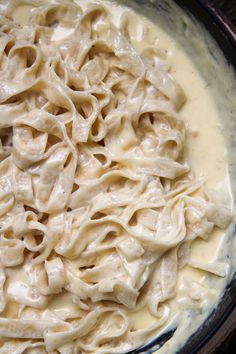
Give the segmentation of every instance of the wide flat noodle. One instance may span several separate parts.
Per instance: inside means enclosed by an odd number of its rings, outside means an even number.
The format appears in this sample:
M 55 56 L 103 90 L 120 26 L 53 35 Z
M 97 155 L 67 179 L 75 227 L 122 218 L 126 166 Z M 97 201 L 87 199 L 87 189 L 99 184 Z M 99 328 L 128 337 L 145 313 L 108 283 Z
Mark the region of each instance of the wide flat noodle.
M 5 1 L 0 18 L 0 273 L 0 353 L 9 354 L 71 353 L 90 354 L 123 353 L 133 350 L 148 341 L 158 329 L 166 324 L 170 316 L 170 303 L 176 295 L 178 284 L 178 269 L 190 266 L 218 276 L 225 276 L 226 267 L 223 263 L 205 264 L 190 259 L 190 247 L 195 238 L 208 238 L 214 227 L 226 228 L 231 218 L 230 210 L 213 201 L 202 189 L 203 182 L 193 179 L 184 155 L 185 126 L 178 113 L 185 100 L 185 94 L 169 73 L 164 50 L 147 38 L 144 24 L 138 30 L 130 13 L 122 15 L 119 25 L 115 26 L 107 6 L 88 2 L 81 7 L 73 1 L 12 1 Z M 144 308 L 156 321 L 145 328 L 135 328 L 132 314 Z M 197 301 L 207 292 L 197 284 L 188 299 Z M 25 24 L 17 24 L 17 11 L 24 5 Z M 140 52 L 135 49 L 132 42 L 135 37 L 136 43 L 146 41 L 147 47 Z

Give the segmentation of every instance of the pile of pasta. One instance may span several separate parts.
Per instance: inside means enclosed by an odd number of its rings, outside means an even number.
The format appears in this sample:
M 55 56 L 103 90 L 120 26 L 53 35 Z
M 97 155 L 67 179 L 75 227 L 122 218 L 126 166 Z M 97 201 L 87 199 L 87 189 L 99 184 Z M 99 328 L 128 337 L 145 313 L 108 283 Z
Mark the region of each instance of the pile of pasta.
M 197 181 L 191 174 L 184 155 L 185 127 L 178 113 L 185 100 L 185 94 L 168 72 L 169 68 L 165 61 L 165 52 L 152 43 L 141 52 L 133 49 L 128 16 L 122 16 L 119 28 L 112 23 L 108 8 L 104 5 L 88 3 L 86 10 L 73 2 L 31 1 L 32 10 L 27 24 L 22 26 L 13 21 L 10 14 L 22 2 L 8 1 L 0 16 L 0 281 L 0 321 L 1 353 L 94 353 L 125 353 L 143 344 L 161 327 L 167 322 L 170 315 L 169 301 L 175 296 L 179 269 L 187 265 L 221 276 L 226 275 L 223 264 L 200 264 L 192 261 L 189 256 L 192 241 L 197 238 L 207 238 L 215 227 L 226 228 L 232 215 L 224 206 L 216 203 L 205 189 L 202 181 Z M 145 328 L 133 329 L 128 315 L 145 307 L 156 319 L 155 323 Z M 69 34 L 55 39 L 55 31 L 60 27 Z

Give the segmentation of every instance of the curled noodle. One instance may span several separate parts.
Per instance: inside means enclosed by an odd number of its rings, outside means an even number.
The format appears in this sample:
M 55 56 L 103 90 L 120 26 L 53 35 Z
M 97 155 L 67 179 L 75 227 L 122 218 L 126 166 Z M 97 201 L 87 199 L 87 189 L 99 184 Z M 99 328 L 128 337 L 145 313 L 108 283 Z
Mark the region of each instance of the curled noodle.
M 185 126 L 178 113 L 185 100 L 184 92 L 169 73 L 162 50 L 152 45 L 141 53 L 134 49 L 129 22 L 124 14 L 118 29 L 112 22 L 108 7 L 98 4 L 89 4 L 85 10 L 70 1 L 39 1 L 8 1 L 0 17 L 0 105 L 1 111 L 0 130 L 0 336 L 3 340 L 0 353 L 125 353 L 143 344 L 168 321 L 170 314 L 170 301 L 176 294 L 178 268 L 188 265 L 221 276 L 225 275 L 224 264 L 205 265 L 189 260 L 189 246 L 195 238 L 207 238 L 215 226 L 225 228 L 230 222 L 231 212 L 216 203 L 203 191 L 202 183 L 193 178 L 184 157 Z M 146 308 L 156 318 L 155 323 L 144 329 L 132 329 L 129 315 L 142 308 Z M 17 25 L 11 18 L 11 14 L 20 3 L 30 5 L 33 9 L 26 25 Z M 69 33 L 58 40 L 56 34 L 60 27 Z M 60 308 L 60 302 L 70 304 L 67 310 Z M 23 277 L 12 276 L 19 271 Z M 15 309 L 9 311 L 12 302 Z

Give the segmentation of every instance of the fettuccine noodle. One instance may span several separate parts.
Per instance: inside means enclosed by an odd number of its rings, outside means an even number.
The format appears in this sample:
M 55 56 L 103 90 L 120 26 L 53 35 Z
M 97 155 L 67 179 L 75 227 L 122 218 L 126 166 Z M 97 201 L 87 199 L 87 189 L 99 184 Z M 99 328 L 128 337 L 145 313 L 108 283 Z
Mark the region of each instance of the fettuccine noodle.
M 197 181 L 191 174 L 184 154 L 185 126 L 178 113 L 185 100 L 185 94 L 168 72 L 164 51 L 153 45 L 139 53 L 131 44 L 128 17 L 122 16 L 119 29 L 112 23 L 108 8 L 100 4 L 88 4 L 86 11 L 74 2 L 46 1 L 29 1 L 33 9 L 27 25 L 22 26 L 11 20 L 11 13 L 21 1 L 9 1 L 0 18 L 0 112 L 0 308 L 1 314 L 0 321 L 1 353 L 102 353 L 125 353 L 143 344 L 168 321 L 170 313 L 169 301 L 175 296 L 178 269 L 187 265 L 221 276 L 226 274 L 225 263 L 202 264 L 188 258 L 192 241 L 199 237 L 207 238 L 215 226 L 224 229 L 230 222 L 231 212 L 221 204 L 217 204 L 204 187 L 202 181 Z M 133 330 L 129 318 L 130 313 L 145 307 L 156 319 L 155 323 L 143 329 Z M 70 310 L 59 310 L 55 301 L 63 301 L 72 306 Z M 65 36 L 57 40 L 55 33 L 59 27 L 67 31 Z

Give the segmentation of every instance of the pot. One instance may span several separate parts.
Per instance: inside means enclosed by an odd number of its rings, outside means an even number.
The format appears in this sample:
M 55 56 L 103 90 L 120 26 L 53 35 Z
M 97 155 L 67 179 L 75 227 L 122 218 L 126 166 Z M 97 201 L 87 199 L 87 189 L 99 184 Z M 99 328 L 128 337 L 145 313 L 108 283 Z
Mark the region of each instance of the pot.
M 213 38 L 213 44 L 209 46 L 209 53 L 205 54 L 211 56 L 214 61 L 216 76 L 220 75 L 220 71 L 217 71 L 217 57 L 218 53 L 224 60 L 224 65 L 229 65 L 231 68 L 231 89 L 232 101 L 235 101 L 236 85 L 235 73 L 236 67 L 236 32 L 235 28 L 226 16 L 214 6 L 213 1 L 197 0 L 165 0 L 133 0 L 128 1 L 121 1 L 124 5 L 128 5 L 135 9 L 138 13 L 142 13 L 154 22 L 162 11 L 162 16 L 158 18 L 159 24 L 168 32 L 172 27 L 172 34 L 179 31 L 185 32 L 190 32 L 189 41 L 194 41 L 195 31 L 202 31 L 207 34 L 206 42 Z M 176 354 L 210 354 L 215 352 L 226 338 L 236 327 L 236 285 L 235 268 L 234 268 L 224 293 L 219 303 L 201 326 L 182 346 Z M 221 120 L 226 140 L 230 170 L 231 181 L 236 180 L 236 161 L 233 147 L 236 146 L 236 138 L 233 132 L 236 131 L 236 104 L 233 105 L 225 118 Z M 132 354 L 144 353 L 149 354 L 153 353 L 164 344 L 173 336 L 175 329 L 157 337 L 142 347 L 132 352 Z M 176 19 L 171 15 L 173 2 L 184 12 L 183 19 L 176 25 Z M 231 14 L 236 15 L 236 3 L 232 1 L 227 1 Z M 234 237 L 236 229 L 234 224 L 229 231 L 229 237 Z M 236 186 L 232 185 L 232 190 L 235 200 L 236 194 Z M 219 84 L 225 80 L 224 76 L 218 78 Z M 215 0 L 215 3 L 226 3 L 226 1 Z M 219 60 L 219 69 L 223 61 Z M 198 51 L 196 47 L 196 58 L 198 55 Z M 227 99 L 226 90 L 223 93 Z M 198 65 L 200 60 L 195 59 Z M 227 123 L 228 129 L 224 129 Z

